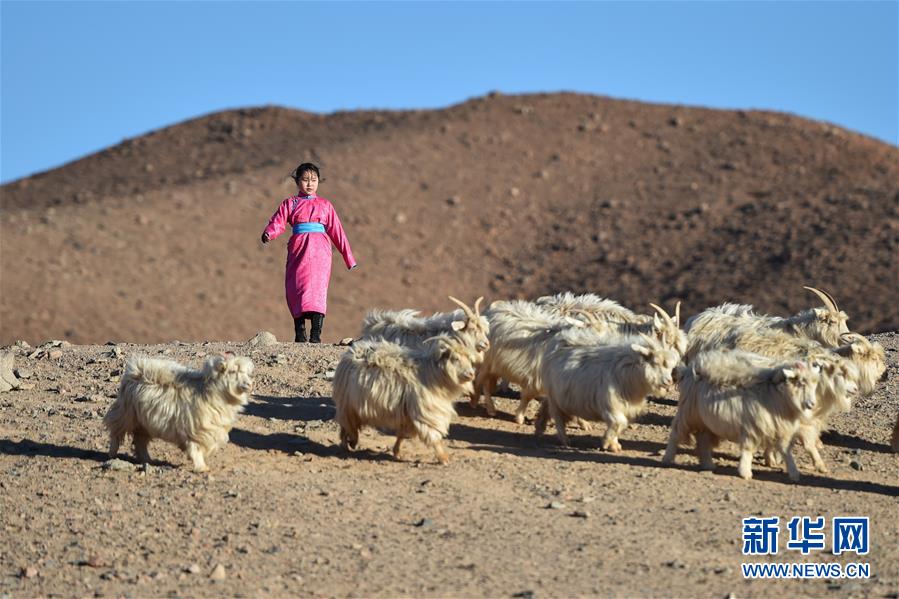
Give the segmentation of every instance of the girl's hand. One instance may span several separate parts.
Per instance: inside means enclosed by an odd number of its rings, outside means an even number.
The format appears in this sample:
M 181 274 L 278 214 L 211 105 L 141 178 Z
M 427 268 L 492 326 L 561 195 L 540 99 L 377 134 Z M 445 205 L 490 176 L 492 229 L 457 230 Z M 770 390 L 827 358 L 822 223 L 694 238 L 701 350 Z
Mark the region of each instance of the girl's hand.
M 263 232 L 261 238 L 262 243 L 265 244 L 269 242 L 270 240 L 268 235 L 267 232 Z

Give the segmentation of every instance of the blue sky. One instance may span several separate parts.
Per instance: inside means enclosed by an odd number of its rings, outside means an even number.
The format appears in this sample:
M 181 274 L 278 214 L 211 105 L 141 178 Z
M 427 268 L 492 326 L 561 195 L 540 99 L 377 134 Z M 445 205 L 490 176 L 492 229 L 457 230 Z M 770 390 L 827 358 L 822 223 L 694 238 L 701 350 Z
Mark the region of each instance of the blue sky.
M 507 93 L 575 91 L 643 101 L 725 108 L 771 109 L 827 121 L 897 144 L 897 29 L 899 25 L 897 2 L 393 2 L 24 2 L 0 0 L 0 181 L 6 182 L 63 164 L 132 137 L 200 115 L 224 109 L 274 104 L 318 112 L 372 108 L 440 108 L 495 90 Z

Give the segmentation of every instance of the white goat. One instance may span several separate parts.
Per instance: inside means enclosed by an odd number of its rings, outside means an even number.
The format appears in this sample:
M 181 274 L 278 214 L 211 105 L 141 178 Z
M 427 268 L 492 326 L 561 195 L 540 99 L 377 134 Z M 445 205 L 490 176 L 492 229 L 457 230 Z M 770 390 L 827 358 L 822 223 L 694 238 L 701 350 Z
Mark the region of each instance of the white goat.
M 620 344 L 610 344 L 607 338 L 592 330 L 569 329 L 560 333 L 552 340 L 542 364 L 542 379 L 548 397 L 541 409 L 535 428 L 536 435 L 544 434 L 548 414 L 554 420 L 559 438 L 563 445 L 569 444 L 565 429 L 566 421 L 573 417 L 589 420 L 603 420 L 608 426 L 601 448 L 617 452 L 622 451 L 618 437 L 632 419 L 644 409 L 647 395 L 661 394 L 672 386 L 672 372 L 679 362 L 678 354 L 657 340 L 644 334 Z
M 358 443 L 359 430 L 365 425 L 395 431 L 397 437 L 392 453 L 398 459 L 403 438 L 416 436 L 433 449 L 440 463 L 448 464 L 448 456 L 442 440 L 447 435 L 450 423 L 455 414 L 453 403 L 460 395 L 465 385 L 474 379 L 475 373 L 473 363 L 477 356 L 467 344 L 445 333 L 424 341 L 416 348 L 382 340 L 362 340 L 355 343 L 341 358 L 336 368 L 333 384 L 333 398 L 336 408 L 336 419 L 340 426 L 341 445 L 344 449 L 355 448 Z
M 450 300 L 459 305 L 460 309 L 446 313 L 436 313 L 429 317 L 421 317 L 418 311 L 405 309 L 397 311 L 373 310 L 363 320 L 362 337 L 370 339 L 379 338 L 410 346 L 420 344 L 426 339 L 444 333 L 450 334 L 459 333 L 458 337 L 471 337 L 470 345 L 478 352 L 485 352 L 489 346 L 489 321 L 479 313 L 479 306 L 484 297 L 479 297 L 472 308 L 450 295 Z
M 573 310 L 573 316 L 581 320 L 589 327 L 599 333 L 606 335 L 610 343 L 616 338 L 620 341 L 626 338 L 643 334 L 649 335 L 661 341 L 663 345 L 677 352 L 679 356 L 683 356 L 687 349 L 687 335 L 679 328 L 680 308 L 680 301 L 676 306 L 674 319 L 662 308 L 656 304 L 650 303 L 651 307 L 658 313 L 641 323 L 606 321 L 587 310 L 580 312 Z
M 740 450 L 739 475 L 745 479 L 752 479 L 752 459 L 754 451 L 773 449 L 784 458 L 791 481 L 797 481 L 800 475 L 789 449 L 802 421 L 816 405 L 815 392 L 819 377 L 818 371 L 803 360 L 787 364 L 739 350 L 704 352 L 698 355 L 690 367 L 683 368 L 679 383 L 680 395 L 678 410 L 673 422 L 663 463 L 670 463 L 674 460 L 679 443 L 686 443 L 694 435 L 702 469 L 713 470 L 712 449 L 723 439 L 738 443 Z
M 744 327 L 780 330 L 789 334 L 814 340 L 828 347 L 840 346 L 840 336 L 849 332 L 847 325 L 848 316 L 838 308 L 832 296 L 816 288 L 806 286 L 804 288 L 816 294 L 822 301 L 825 307 L 808 309 L 787 318 L 756 314 L 750 305 L 726 303 L 706 310 L 688 320 L 685 326 L 688 336 L 688 346 L 684 359 L 687 364 L 699 353 L 708 349 L 717 349 L 736 346 L 732 339 L 734 329 Z
M 103 419 L 110 436 L 109 456 L 114 458 L 126 434 L 131 434 L 138 459 L 145 463 L 150 461 L 148 446 L 151 439 L 159 438 L 174 444 L 187 454 L 198 472 L 209 470 L 204 459 L 227 442 L 229 431 L 248 400 L 253 386 L 253 363 L 246 357 L 219 356 L 208 359 L 202 370 L 192 370 L 172 361 L 136 356 L 129 359 L 120 383 L 116 399 Z
M 639 324 L 645 324 L 653 319 L 649 316 L 636 313 L 613 300 L 600 297 L 594 294 L 586 294 L 576 295 L 571 292 L 564 292 L 549 296 L 543 296 L 535 300 L 536 304 L 560 315 L 576 317 L 581 314 L 588 313 L 592 315 L 597 319 L 612 322 Z
M 498 378 L 502 378 L 521 387 L 521 397 L 515 417 L 517 423 L 522 424 L 529 402 L 542 394 L 541 368 L 546 342 L 561 331 L 574 326 L 584 326 L 572 318 L 557 316 L 528 301 L 518 300 L 493 302 L 485 313 L 490 323 L 490 348 L 486 352 L 475 382 L 476 391 L 484 390 L 487 413 L 494 417 L 496 410 L 492 397 Z M 472 401 L 472 405 L 477 405 L 478 395 Z
M 834 349 L 835 353 L 849 360 L 859 369 L 859 390 L 862 396 L 868 396 L 874 391 L 876 384 L 886 372 L 886 363 L 885 350 L 881 344 L 869 341 L 866 337 L 857 333 L 849 333 L 841 336 L 842 345 Z

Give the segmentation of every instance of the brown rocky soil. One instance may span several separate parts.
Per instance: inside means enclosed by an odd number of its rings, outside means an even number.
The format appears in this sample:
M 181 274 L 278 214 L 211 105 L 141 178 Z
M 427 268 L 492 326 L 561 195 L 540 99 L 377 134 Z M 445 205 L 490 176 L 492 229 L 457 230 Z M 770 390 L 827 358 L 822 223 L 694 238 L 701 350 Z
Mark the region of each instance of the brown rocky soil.
M 827 124 L 770 112 L 734 112 L 641 103 L 577 94 L 510 96 L 494 94 L 442 110 L 313 114 L 273 107 L 216 113 L 156 131 L 51 171 L 2 186 L 0 210 L 0 343 L 57 338 L 77 343 L 190 341 L 244 339 L 264 328 L 288 339 L 292 327 L 283 297 L 284 237 L 263 248 L 258 236 L 280 200 L 296 190 L 284 177 L 302 159 L 320 162 L 326 179 L 319 191 L 335 203 L 361 266 L 350 274 L 336 258 L 324 339 L 331 341 L 356 334 L 363 314 L 372 307 L 415 307 L 428 311 L 452 308 L 445 296 L 531 297 L 564 289 L 598 292 L 645 311 L 647 302 L 683 302 L 686 316 L 725 299 L 754 303 L 763 311 L 791 314 L 817 301 L 800 288 L 808 283 L 831 291 L 852 318 L 851 328 L 865 332 L 899 330 L 896 261 L 899 233 L 899 148 Z
M 797 456 L 803 479 L 792 485 L 784 473 L 756 462 L 753 482 L 737 478 L 734 448 L 726 444 L 716 455 L 716 473 L 699 473 L 695 457 L 681 452 L 673 468 L 659 462 L 675 407 L 674 397 L 653 399 L 644 415 L 622 435 L 622 454 L 598 451 L 600 431 L 571 433 L 576 447 L 563 450 L 552 437 L 534 438 L 531 425 L 517 426 L 512 419 L 513 400 L 500 400 L 501 418 L 493 419 L 463 403 L 450 432 L 450 465 L 437 466 L 433 454 L 418 442 L 407 442 L 403 462 L 388 455 L 394 438 L 369 430 L 361 439 L 362 450 L 347 457 L 338 448 L 328 376 L 344 347 L 277 344 L 263 346 L 229 343 L 47 347 L 39 352 L 21 345 L 10 348 L 26 389 L 0 394 L 0 597 L 63 596 L 513 596 L 518 597 L 603 596 L 854 596 L 895 597 L 899 590 L 899 456 L 888 451 L 889 436 L 899 408 L 899 337 L 888 333 L 873 337 L 887 348 L 888 376 L 871 397 L 858 400 L 853 411 L 835 418 L 822 453 L 832 472 L 817 475 L 803 452 Z M 121 460 L 118 470 L 105 468 L 107 440 L 100 420 L 111 403 L 126 356 L 140 352 L 198 365 L 208 355 L 226 350 L 251 357 L 257 366 L 257 392 L 231 434 L 231 443 L 209 460 L 210 474 L 193 474 L 184 455 L 162 441 L 150 444 L 155 463 L 146 468 Z M 783 552 L 772 561 L 870 562 L 871 580 L 746 581 L 741 578 L 741 518 L 753 515 L 790 516 L 870 516 L 872 552 L 864 558 Z M 129 448 L 119 456 L 132 460 Z

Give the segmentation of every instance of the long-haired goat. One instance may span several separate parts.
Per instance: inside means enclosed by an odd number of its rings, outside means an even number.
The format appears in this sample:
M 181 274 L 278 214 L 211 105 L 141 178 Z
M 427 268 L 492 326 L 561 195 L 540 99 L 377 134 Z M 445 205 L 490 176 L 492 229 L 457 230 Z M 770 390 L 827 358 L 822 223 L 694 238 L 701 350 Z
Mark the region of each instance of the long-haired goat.
M 359 430 L 366 425 L 395 431 L 397 439 L 392 451 L 398 459 L 403 438 L 416 436 L 433 449 L 440 463 L 448 464 L 448 456 L 442 440 L 446 436 L 455 413 L 453 402 L 460 396 L 465 385 L 473 380 L 475 354 L 467 344 L 447 334 L 442 334 L 426 340 L 414 348 L 383 340 L 362 340 L 355 343 L 339 360 L 333 381 L 333 398 L 336 408 L 336 420 L 340 426 L 341 446 L 345 449 L 354 448 L 358 445 Z
M 608 426 L 601 448 L 617 452 L 621 450 L 618 437 L 632 419 L 644 409 L 647 395 L 664 393 L 672 384 L 672 372 L 679 362 L 678 354 L 655 339 L 644 334 L 620 344 L 610 345 L 602 335 L 590 329 L 568 329 L 556 335 L 546 353 L 542 367 L 543 384 L 548 397 L 542 406 L 534 431 L 539 435 L 545 431 L 547 414 L 553 418 L 562 445 L 569 445 L 564 425 L 572 416 L 588 420 L 603 420 Z
M 576 316 L 585 313 L 589 313 L 597 319 L 612 322 L 639 324 L 645 324 L 652 320 L 650 316 L 638 314 L 611 299 L 603 298 L 591 293 L 576 295 L 571 292 L 563 292 L 554 295 L 538 297 L 534 303 L 563 316 Z
M 743 326 L 779 330 L 791 335 L 815 340 L 827 347 L 836 347 L 840 345 L 840 336 L 849 332 L 847 325 L 848 315 L 840 310 L 832 296 L 819 289 L 806 286 L 805 288 L 819 297 L 824 304 L 823 308 L 810 308 L 787 318 L 756 314 L 750 305 L 726 303 L 706 310 L 690 318 L 685 325 L 688 337 L 688 346 L 684 359 L 687 364 L 699 353 L 704 350 L 735 346 L 727 341 L 733 329 Z
M 479 297 L 472 308 L 456 298 L 449 296 L 450 300 L 459 305 L 460 309 L 446 313 L 436 313 L 428 317 L 421 317 L 418 311 L 408 309 L 396 311 L 374 310 L 368 313 L 363 321 L 362 332 L 362 339 L 382 339 L 413 347 L 420 347 L 425 340 L 438 334 L 448 334 L 459 339 L 470 346 L 476 353 L 475 366 L 479 365 L 483 359 L 484 353 L 489 347 L 489 323 L 486 317 L 480 314 L 479 306 L 484 297 Z M 467 384 L 462 394 L 472 397 L 477 395 L 473 384 Z
M 773 449 L 785 459 L 790 480 L 797 481 L 800 475 L 789 449 L 802 421 L 816 405 L 815 391 L 819 377 L 818 371 L 805 361 L 785 363 L 739 350 L 705 352 L 697 356 L 690 367 L 683 367 L 679 382 L 680 396 L 678 410 L 673 422 L 663 463 L 672 463 L 679 444 L 688 442 L 694 435 L 702 469 L 713 470 L 712 449 L 723 439 L 738 443 L 740 450 L 739 475 L 745 479 L 752 479 L 752 459 L 754 451 Z
M 857 333 L 849 333 L 841 336 L 842 344 L 833 350 L 839 355 L 849 360 L 859 369 L 859 390 L 862 396 L 869 396 L 874 390 L 877 382 L 882 378 L 886 371 L 886 362 L 885 351 L 882 345 L 876 342 L 872 342 L 862 335 Z
M 616 338 L 620 340 L 628 337 L 645 334 L 655 338 L 667 347 L 677 352 L 679 356 L 683 356 L 687 349 L 687 335 L 679 328 L 680 308 L 680 302 L 678 302 L 675 311 L 675 317 L 670 316 L 665 310 L 653 302 L 649 304 L 657 313 L 653 316 L 640 323 L 607 321 L 600 318 L 589 311 L 572 310 L 572 316 L 581 320 L 589 327 L 595 331 L 604 335 L 611 341 Z
M 826 428 L 829 417 L 834 413 L 850 411 L 853 398 L 859 392 L 860 371 L 855 362 L 840 355 L 839 348 L 827 348 L 813 340 L 790 335 L 780 330 L 765 328 L 742 327 L 734 330 L 732 347 L 782 361 L 795 360 L 808 360 L 820 368 L 820 376 L 816 391 L 816 405 L 810 416 L 801 423 L 798 437 L 812 458 L 817 469 L 822 472 L 828 471 L 818 450 L 820 443 L 820 432 Z M 769 465 L 775 463 L 775 452 L 770 450 L 765 454 Z
M 476 393 L 483 390 L 488 414 L 494 416 L 496 411 L 492 396 L 497 380 L 502 378 L 521 387 L 521 397 L 515 417 L 517 423 L 522 424 L 528 403 L 542 394 L 541 365 L 547 341 L 561 331 L 574 326 L 584 326 L 579 322 L 570 318 L 557 316 L 530 302 L 522 300 L 494 301 L 485 313 L 490 323 L 490 346 L 479 369 L 475 385 Z M 471 403 L 477 406 L 477 394 Z
M 109 456 L 114 458 L 126 434 L 132 435 L 137 458 L 143 463 L 150 461 L 148 446 L 152 438 L 159 438 L 174 444 L 188 455 L 196 471 L 201 472 L 208 470 L 205 458 L 227 443 L 229 431 L 248 400 L 253 386 L 253 363 L 246 357 L 220 356 L 207 359 L 202 370 L 189 369 L 173 361 L 136 356 L 128 360 L 120 382 L 116 401 L 112 404 L 103 420 L 110 436 Z
M 485 352 L 489 347 L 489 321 L 479 313 L 479 306 L 484 297 L 479 297 L 472 308 L 450 295 L 450 300 L 459 305 L 460 309 L 446 313 L 436 313 L 428 317 L 421 317 L 418 311 L 408 309 L 395 311 L 375 310 L 368 313 L 363 321 L 362 330 L 362 338 L 379 338 L 409 346 L 420 345 L 426 339 L 444 333 L 451 334 L 458 333 L 458 337 L 469 337 L 471 346 L 478 352 Z

